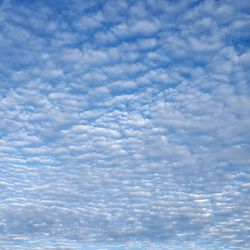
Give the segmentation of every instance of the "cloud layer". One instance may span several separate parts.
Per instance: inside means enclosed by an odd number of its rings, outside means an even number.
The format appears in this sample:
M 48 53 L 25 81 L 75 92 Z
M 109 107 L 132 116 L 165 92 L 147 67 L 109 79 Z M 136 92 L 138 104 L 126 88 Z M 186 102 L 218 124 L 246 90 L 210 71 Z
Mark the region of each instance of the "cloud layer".
M 56 1 L 27 1 L 3 0 L 0 6 L 0 137 L 0 245 L 6 249 L 184 249 L 248 249 L 250 245 L 249 231 L 250 227 L 249 195 L 250 179 L 250 143 L 250 87 L 249 15 L 250 7 L 249 1 L 164 1 L 160 0 L 134 1 Z

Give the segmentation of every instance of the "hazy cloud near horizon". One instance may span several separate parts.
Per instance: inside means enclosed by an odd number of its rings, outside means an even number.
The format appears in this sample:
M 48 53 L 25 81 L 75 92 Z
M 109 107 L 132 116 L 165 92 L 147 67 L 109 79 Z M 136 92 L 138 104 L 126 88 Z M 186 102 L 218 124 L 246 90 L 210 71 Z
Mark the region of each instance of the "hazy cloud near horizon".
M 0 223 L 0 246 L 5 249 L 90 249 L 104 245 L 109 249 L 184 249 L 248 249 L 250 245 L 249 231 L 250 227 L 249 193 L 250 183 L 250 97 L 249 76 L 250 68 L 250 1 L 214 0 L 166 1 L 160 0 L 128 1 L 87 1 L 73 0 L 33 1 L 5 0 L 0 2 Z

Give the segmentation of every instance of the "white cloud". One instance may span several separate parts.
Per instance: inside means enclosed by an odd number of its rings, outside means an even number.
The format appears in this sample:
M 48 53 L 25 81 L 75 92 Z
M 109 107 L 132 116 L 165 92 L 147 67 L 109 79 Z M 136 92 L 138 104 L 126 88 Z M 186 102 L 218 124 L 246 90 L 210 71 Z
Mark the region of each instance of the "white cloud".
M 0 7 L 1 30 L 0 43 L 1 58 L 0 67 L 0 190 L 0 244 L 7 249 L 18 249 L 17 241 L 27 249 L 86 249 L 92 244 L 94 250 L 103 248 L 97 242 L 119 248 L 130 249 L 171 249 L 207 249 L 249 248 L 247 233 L 249 217 L 248 201 L 249 175 L 246 168 L 249 164 L 249 132 L 250 120 L 248 74 L 249 61 L 247 3 L 211 1 L 198 2 L 149 0 L 136 2 L 118 1 L 92 1 L 88 3 L 77 0 L 72 0 L 70 4 L 61 0 L 60 4 L 35 2 L 15 3 L 6 0 Z

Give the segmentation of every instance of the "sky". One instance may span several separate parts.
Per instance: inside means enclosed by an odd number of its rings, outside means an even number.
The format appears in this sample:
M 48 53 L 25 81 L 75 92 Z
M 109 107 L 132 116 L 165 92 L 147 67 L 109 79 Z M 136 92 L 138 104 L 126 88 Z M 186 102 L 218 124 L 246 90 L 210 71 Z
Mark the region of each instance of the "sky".
M 237 1 L 231 0 L 104 0 L 1 0 L 0 6 L 0 250 L 31 249 L 61 250 L 124 249 L 137 250 L 214 249 L 250 249 L 250 55 L 250 2 L 246 0 Z

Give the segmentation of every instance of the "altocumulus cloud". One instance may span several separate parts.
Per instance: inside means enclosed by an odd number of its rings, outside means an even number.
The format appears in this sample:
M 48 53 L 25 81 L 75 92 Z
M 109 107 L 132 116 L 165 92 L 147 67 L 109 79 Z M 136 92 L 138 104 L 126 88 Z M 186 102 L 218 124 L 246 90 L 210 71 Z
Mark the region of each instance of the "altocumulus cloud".
M 161 0 L 129 1 L 104 1 L 56 0 L 50 1 L 2 0 L 0 6 L 0 173 L 0 249 L 7 249 L 225 249 L 250 249 L 250 209 L 249 191 L 250 185 L 250 131 L 250 89 L 249 85 L 250 59 L 250 6 L 249 1 L 216 0 L 165 1 Z

